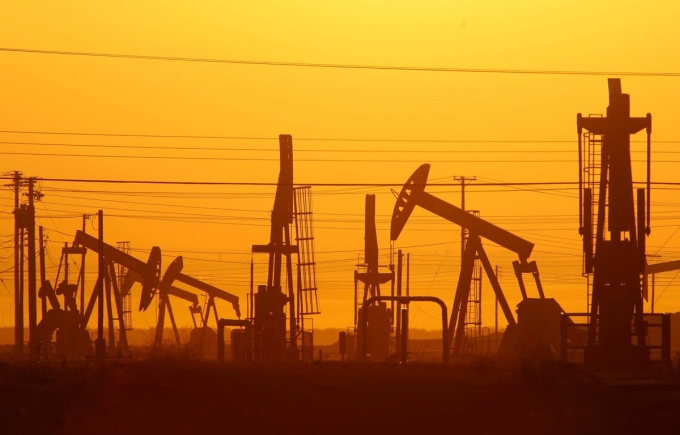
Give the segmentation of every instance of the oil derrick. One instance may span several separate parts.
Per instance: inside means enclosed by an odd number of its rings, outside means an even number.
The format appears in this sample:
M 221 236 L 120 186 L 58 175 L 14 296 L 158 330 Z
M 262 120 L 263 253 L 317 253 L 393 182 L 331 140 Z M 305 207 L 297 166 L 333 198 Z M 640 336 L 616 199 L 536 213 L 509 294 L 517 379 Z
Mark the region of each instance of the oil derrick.
M 642 369 L 648 365 L 650 358 L 648 323 L 643 312 L 643 295 L 641 282 L 645 268 L 645 239 L 650 233 L 650 192 L 651 114 L 644 117 L 630 117 L 630 95 L 622 93 L 620 79 L 608 79 L 609 103 L 606 117 L 584 117 L 578 113 L 577 122 L 579 144 L 580 224 L 579 231 L 583 238 L 584 274 L 592 278 L 587 345 L 584 356 L 585 365 L 593 369 L 614 370 Z M 634 199 L 630 145 L 630 136 L 643 130 L 647 133 L 647 190 L 637 189 L 637 221 Z M 583 138 L 587 148 L 583 150 Z
M 380 285 L 392 282 L 392 294 L 394 294 L 394 271 L 392 267 L 390 272 L 380 272 L 378 243 L 377 239 L 375 219 L 375 195 L 366 195 L 365 204 L 365 239 L 364 264 L 358 265 L 363 268 L 364 272 L 354 271 L 355 304 L 354 322 L 358 340 L 357 347 L 362 350 L 365 339 L 367 352 L 373 360 L 385 360 L 389 356 L 390 334 L 394 308 L 388 308 L 386 302 L 380 302 L 369 305 L 365 305 L 368 299 L 380 296 Z M 363 283 L 363 295 L 359 297 L 358 288 L 358 282 Z M 366 322 L 362 321 L 363 316 L 367 316 Z
M 253 270 L 251 266 L 251 299 L 254 340 L 254 359 L 275 362 L 300 360 L 300 350 L 303 358 L 309 359 L 313 348 L 312 335 L 305 333 L 304 316 L 319 313 L 316 284 L 313 246 L 313 233 L 311 213 L 311 189 L 307 187 L 293 188 L 293 150 L 292 137 L 288 135 L 279 135 L 280 155 L 280 169 L 273 209 L 271 213 L 270 242 L 265 245 L 252 245 L 252 253 L 268 253 L 268 261 L 267 284 L 258 285 L 257 294 L 252 291 Z M 295 224 L 297 244 L 293 244 L 291 228 Z M 297 254 L 297 270 L 293 271 L 293 254 Z M 297 287 L 294 283 L 293 275 L 297 275 Z
M 297 347 L 295 314 L 295 298 L 293 283 L 292 254 L 298 252 L 298 246 L 292 244 L 290 227 L 293 222 L 293 160 L 292 137 L 288 135 L 279 135 L 280 153 L 280 170 L 273 209 L 271 214 L 270 240 L 268 245 L 253 245 L 252 253 L 269 253 L 267 285 L 258 285 L 258 291 L 254 296 L 255 358 L 264 361 L 298 360 Z M 289 324 L 289 336 L 286 340 L 286 304 L 288 304 Z M 282 285 L 282 274 L 285 267 L 285 289 Z
M 536 262 L 528 259 L 535 245 L 495 225 L 425 192 L 430 165 L 424 164 L 416 170 L 405 184 L 396 200 L 391 223 L 391 240 L 397 240 L 415 207 L 419 206 L 442 218 L 469 230 L 448 327 L 448 345 L 452 345 L 452 353 L 454 357 L 461 355 L 465 331 L 465 321 L 470 300 L 470 294 L 475 260 L 479 259 L 501 307 L 508 323 L 501 350 L 510 354 L 516 354 L 535 346 L 559 348 L 560 336 L 560 314 L 562 310 L 554 299 L 545 298 Z M 482 244 L 482 237 L 517 254 L 520 259 L 512 262 L 523 299 L 518 305 L 518 320 L 516 321 L 504 295 L 491 264 Z M 539 298 L 529 298 L 523 279 L 524 273 L 530 273 L 535 281 Z

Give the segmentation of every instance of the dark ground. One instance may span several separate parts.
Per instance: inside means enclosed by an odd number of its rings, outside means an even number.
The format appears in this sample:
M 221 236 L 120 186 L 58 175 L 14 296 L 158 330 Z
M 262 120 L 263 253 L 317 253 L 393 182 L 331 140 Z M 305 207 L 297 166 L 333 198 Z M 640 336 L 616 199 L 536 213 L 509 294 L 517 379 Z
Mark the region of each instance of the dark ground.
M 362 433 L 549 434 L 581 434 L 676 433 L 680 407 L 680 385 L 676 382 L 606 382 L 572 367 L 548 366 L 519 367 L 492 360 L 480 360 L 463 365 L 355 363 L 328 362 L 299 365 L 223 364 L 185 360 L 162 359 L 136 362 L 63 368 L 0 363 L 0 434 L 122 434 L 309 433 Z

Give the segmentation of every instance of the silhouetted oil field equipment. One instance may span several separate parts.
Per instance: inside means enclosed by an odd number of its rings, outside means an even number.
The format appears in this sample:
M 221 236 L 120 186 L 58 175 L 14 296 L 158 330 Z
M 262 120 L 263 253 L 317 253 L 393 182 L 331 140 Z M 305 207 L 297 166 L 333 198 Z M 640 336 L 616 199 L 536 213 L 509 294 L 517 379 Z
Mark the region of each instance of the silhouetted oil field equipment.
M 656 297 L 655 290 L 655 282 L 656 274 L 661 273 L 680 270 L 680 260 L 669 261 L 651 264 L 646 264 L 645 267 L 643 283 L 643 296 L 645 300 L 650 302 L 650 312 L 655 314 L 655 301 Z M 651 275 L 651 294 L 649 287 L 649 275 Z
M 384 360 L 388 357 L 390 349 L 390 335 L 394 317 L 394 302 L 389 309 L 384 300 L 373 304 L 366 301 L 381 296 L 380 284 L 391 283 L 391 295 L 394 296 L 394 269 L 391 264 L 388 272 L 381 272 L 379 264 L 379 254 L 375 220 L 375 195 L 366 195 L 365 202 L 365 236 L 364 263 L 360 265 L 364 270 L 354 272 L 354 326 L 356 333 L 356 346 L 360 349 L 367 349 L 364 353 L 370 355 L 373 360 Z M 358 282 L 364 283 L 362 296 L 359 296 Z
M 107 356 L 129 356 L 126 332 L 130 327 L 124 323 L 123 298 L 128 297 L 135 282 L 142 283 L 139 310 L 147 310 L 157 294 L 159 301 L 159 313 L 154 345 L 158 347 L 162 342 L 166 311 L 169 316 L 177 345 L 181 344 L 169 297 L 177 297 L 190 303 L 189 308 L 194 325 L 189 344 L 201 352 L 215 344 L 215 332 L 208 327 L 211 312 L 213 311 L 216 325 L 219 318 L 214 299 L 221 299 L 231 303 L 236 315 L 240 316 L 238 297 L 204 282 L 182 273 L 183 263 L 181 255 L 172 262 L 161 279 L 161 248 L 153 247 L 146 263 L 82 231 L 77 231 L 73 244 L 62 249 L 62 260 L 56 278 L 58 282 L 62 263 L 66 269 L 69 255 L 83 255 L 89 250 L 101 255 L 106 263 L 103 279 L 108 334 L 107 341 Z M 75 295 L 85 290 L 68 282 L 68 273 L 65 269 L 64 278 L 54 290 L 49 280 L 44 280 L 40 289 L 39 297 L 49 301 L 50 307 L 37 327 L 36 339 L 40 344 L 43 357 L 53 357 L 71 359 L 82 358 L 91 354 L 91 344 L 87 327 L 95 306 L 101 296 L 102 277 L 98 281 L 85 308 L 78 309 Z M 174 282 L 182 283 L 208 295 L 208 301 L 204 311 L 200 306 L 197 294 L 174 286 Z M 57 331 L 56 348 L 53 353 L 50 349 L 52 334 Z M 122 266 L 126 272 L 124 276 L 116 276 L 115 265 Z M 64 305 L 62 309 L 57 296 L 63 296 Z M 79 276 L 85 273 L 81 266 Z M 200 322 L 195 321 L 198 314 Z
M 512 354 L 520 353 L 533 346 L 542 344 L 552 346 L 554 350 L 559 348 L 559 317 L 561 310 L 555 300 L 545 298 L 536 263 L 527 261 L 535 245 L 495 225 L 425 192 L 430 165 L 424 164 L 416 170 L 403 187 L 397 199 L 391 221 L 391 240 L 397 240 L 416 205 L 421 207 L 453 223 L 469 229 L 469 235 L 465 249 L 459 278 L 448 326 L 448 343 L 452 344 L 452 353 L 454 357 L 460 356 L 465 336 L 465 319 L 471 285 L 474 262 L 476 258 L 480 259 L 508 323 L 501 347 L 501 352 Z M 485 238 L 517 254 L 519 258 L 513 265 L 522 295 L 523 302 L 518 307 L 518 316 L 522 323 L 516 322 L 481 242 L 481 238 Z M 529 299 L 522 277 L 523 273 L 531 273 L 535 280 L 539 298 Z M 536 328 L 540 325 L 554 325 L 547 336 L 544 328 Z M 525 303 L 531 300 L 531 305 Z
M 313 356 L 313 332 L 305 326 L 306 316 L 320 313 L 316 286 L 311 195 L 311 188 L 306 186 L 295 188 L 293 184 L 293 144 L 291 135 L 279 135 L 280 155 L 280 170 L 273 210 L 271 216 L 270 241 L 265 245 L 252 245 L 252 252 L 269 254 L 267 284 L 259 285 L 256 294 L 253 288 L 253 267 L 251 271 L 250 313 L 247 318 L 253 322 L 254 359 L 273 362 L 311 360 Z M 232 332 L 232 342 L 242 343 L 243 338 L 238 334 L 244 334 L 245 330 Z M 292 238 L 291 227 L 294 223 L 296 232 L 295 245 Z M 293 254 L 297 255 L 297 271 L 293 266 Z M 292 278 L 297 275 L 297 287 Z M 243 359 L 243 355 L 236 355 L 236 359 Z
M 417 205 L 461 228 L 461 265 L 450 311 L 439 298 L 409 294 L 409 256 L 406 261 L 406 292 L 402 293 L 404 254 L 390 245 L 389 264 L 380 264 L 376 219 L 376 196 L 365 195 L 364 252 L 354 271 L 354 331 L 342 334 L 338 347 L 343 359 L 406 362 L 409 357 L 409 307 L 411 302 L 436 302 L 442 309 L 442 361 L 460 357 L 481 338 L 481 285 L 483 269 L 507 323 L 498 353 L 515 358 L 529 355 L 584 364 L 589 370 L 614 372 L 645 371 L 656 365 L 670 367 L 670 315 L 655 313 L 655 275 L 680 269 L 680 260 L 647 264 L 646 239 L 651 231 L 651 117 L 630 117 L 630 97 L 622 92 L 619 79 L 609 79 L 609 104 L 606 116 L 577 116 L 579 167 L 579 232 L 582 238 L 583 274 L 587 279 L 586 313 L 566 313 L 555 299 L 546 298 L 536 261 L 529 260 L 535 244 L 480 217 L 479 212 L 461 209 L 425 191 L 431 165 L 421 164 L 404 185 L 397 198 L 391 218 L 390 241 L 396 242 Z M 40 226 L 38 252 L 35 245 L 35 204 L 43 195 L 35 189 L 36 178 L 24 178 L 18 170 L 10 174 L 15 195 L 14 231 L 15 286 L 14 299 L 15 351 L 21 356 L 24 344 L 24 309 L 27 304 L 30 357 L 34 360 L 66 360 L 131 356 L 126 332 L 131 329 L 131 290 L 136 282 L 141 284 L 139 311 L 146 311 L 155 301 L 159 310 L 152 347 L 162 347 L 166 318 L 170 321 L 175 347 L 182 345 L 171 302 L 177 298 L 188 303 L 193 326 L 188 344 L 204 356 L 225 360 L 225 327 L 235 327 L 231 332 L 231 358 L 236 361 L 293 362 L 314 359 L 313 315 L 320 314 L 317 283 L 311 186 L 295 186 L 292 136 L 279 135 L 279 173 L 267 244 L 253 244 L 251 253 L 267 254 L 267 280 L 255 288 L 255 262 L 251 259 L 247 315 L 241 320 L 239 297 L 184 273 L 184 257 L 178 256 L 162 272 L 160 247 L 152 247 L 146 262 L 128 254 L 129 242 L 119 242 L 118 249 L 104 242 L 103 211 L 98 211 L 99 237 L 77 230 L 73 243 L 64 245 L 54 282 L 45 277 L 45 237 Z M 514 314 L 483 245 L 485 239 L 517 255 L 512 264 L 521 297 Z M 634 190 L 629 136 L 644 130 L 647 134 L 646 188 Z M 88 300 L 85 293 L 85 258 L 89 250 L 99 256 L 98 278 Z M 217 311 L 217 299 L 230 303 L 236 318 L 221 318 Z M 71 256 L 82 258 L 76 280 L 71 280 Z M 97 336 L 93 341 L 87 328 L 96 306 Z M 532 274 L 537 296 L 530 297 L 523 275 Z M 21 187 L 27 187 L 28 204 L 19 205 Z M 40 260 L 40 285 L 38 290 L 36 258 Z M 469 177 L 458 177 L 463 192 Z M 204 306 L 199 303 L 199 293 L 208 296 Z M 644 301 L 650 302 L 650 313 L 644 313 Z M 27 263 L 28 290 L 23 289 Z M 210 329 L 211 316 L 218 331 Z
M 646 257 L 646 238 L 651 232 L 650 198 L 651 190 L 651 114 L 644 117 L 630 117 L 630 95 L 622 93 L 620 79 L 609 79 L 609 104 L 606 117 L 577 117 L 579 160 L 580 233 L 583 239 L 584 273 L 593 285 L 589 288 L 587 322 L 575 327 L 564 326 L 562 358 L 566 360 L 574 353 L 582 351 L 582 360 L 591 369 L 615 371 L 645 370 L 653 360 L 670 365 L 670 315 L 644 314 L 643 305 L 648 296 L 644 285 Z M 637 189 L 637 220 L 634 197 L 630 145 L 630 136 L 643 130 L 647 132 L 647 189 Z M 565 319 L 578 316 L 565 314 Z
M 373 296 L 366 300 L 365 305 L 371 307 L 373 303 L 384 301 L 395 301 L 407 306 L 412 302 L 433 302 L 439 305 L 441 309 L 442 321 L 442 359 L 444 363 L 448 363 L 449 359 L 448 332 L 447 319 L 447 311 L 445 303 L 441 299 L 431 296 Z M 407 348 L 408 338 L 408 309 L 400 310 L 402 317 L 402 342 L 398 353 L 400 362 L 406 362 L 408 352 Z M 370 338 L 360 341 L 361 360 L 367 360 L 369 353 L 369 347 L 371 343 Z M 360 316 L 360 323 L 358 330 L 365 331 L 369 330 L 370 322 L 370 316 Z

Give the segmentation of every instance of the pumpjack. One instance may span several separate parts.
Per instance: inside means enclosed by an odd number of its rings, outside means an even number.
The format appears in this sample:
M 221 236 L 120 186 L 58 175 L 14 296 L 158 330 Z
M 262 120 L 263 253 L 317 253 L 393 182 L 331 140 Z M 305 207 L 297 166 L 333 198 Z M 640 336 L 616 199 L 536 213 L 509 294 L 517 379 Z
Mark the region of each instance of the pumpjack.
M 643 283 L 646 259 L 646 239 L 651 233 L 651 201 L 651 143 L 652 121 L 651 113 L 641 117 L 630 117 L 630 96 L 623 93 L 620 79 L 608 79 L 609 101 L 606 117 L 577 115 L 579 158 L 579 215 L 580 221 L 579 232 L 582 237 L 584 257 L 584 274 L 592 284 L 589 296 L 589 318 L 584 360 L 586 367 L 598 370 L 623 371 L 644 369 L 649 365 L 651 344 L 649 331 L 651 316 L 643 313 L 643 300 L 648 298 Z M 646 189 L 637 189 L 637 220 L 635 207 L 630 145 L 630 136 L 643 130 L 647 132 Z M 669 352 L 663 343 L 669 342 L 670 321 L 662 316 L 662 359 L 670 361 Z
M 105 285 L 106 311 L 109 355 L 125 356 L 129 355 L 126 333 L 130 325 L 126 325 L 123 309 L 123 298 L 127 297 L 135 283 L 142 283 L 139 310 L 144 311 L 150 306 L 155 296 L 159 297 L 159 314 L 154 343 L 157 348 L 162 342 L 166 311 L 169 316 L 177 345 L 181 343 L 170 300 L 170 295 L 190 302 L 189 308 L 194 325 L 189 345 L 195 340 L 213 344 L 215 339 L 202 337 L 208 328 L 209 315 L 214 311 L 215 323 L 219 319 L 214 299 L 221 299 L 231 303 L 236 315 L 240 316 L 239 300 L 236 296 L 182 273 L 183 261 L 181 255 L 172 262 L 161 279 L 161 250 L 157 246 L 152 248 L 146 263 L 81 231 L 77 231 L 72 245 L 64 248 L 62 255 L 76 254 L 85 255 L 88 250 L 104 255 L 106 267 L 102 283 L 99 279 L 95 287 Z M 78 284 L 70 284 L 66 278 L 57 285 L 56 292 L 49 280 L 45 280 L 40 289 L 39 296 L 48 300 L 51 307 L 37 327 L 40 343 L 50 343 L 53 332 L 57 332 L 57 355 L 70 359 L 83 357 L 91 354 L 91 345 L 87 326 L 100 293 L 94 290 L 86 306 L 78 309 L 75 296 L 78 291 L 84 292 L 83 288 L 78 289 Z M 209 299 L 204 314 L 196 294 L 173 285 L 176 281 L 207 294 Z M 114 265 L 120 265 L 125 273 L 118 282 Z M 65 299 L 63 310 L 58 299 L 59 294 Z M 195 314 L 200 317 L 200 327 L 196 321 Z M 115 337 L 116 326 L 119 336 Z M 80 274 L 85 273 L 81 266 Z
M 465 248 L 448 327 L 449 338 L 447 342 L 452 346 L 452 356 L 456 357 L 460 356 L 465 337 L 465 320 L 475 259 L 479 258 L 508 324 L 501 347 L 515 354 L 532 345 L 544 344 L 552 347 L 557 354 L 559 347 L 559 333 L 561 308 L 554 299 L 545 298 L 536 261 L 528 261 L 534 244 L 487 221 L 425 192 L 430 165 L 425 163 L 415 171 L 402 188 L 394 207 L 391 224 L 391 240 L 396 241 L 416 206 L 420 206 L 434 214 L 465 228 L 470 232 Z M 513 266 L 522 296 L 522 300 L 518 305 L 518 320 L 516 320 L 499 283 L 490 261 L 482 244 L 482 237 L 517 254 L 519 259 L 513 262 Z M 523 278 L 524 273 L 530 273 L 534 278 L 539 298 L 529 298 Z
M 252 253 L 268 253 L 268 266 L 267 283 L 259 286 L 256 294 L 252 289 L 253 271 L 251 266 L 251 312 L 249 318 L 253 321 L 254 359 L 263 361 L 278 362 L 312 358 L 313 346 L 313 334 L 305 326 L 305 316 L 319 313 L 315 269 L 313 228 L 311 202 L 311 190 L 309 186 L 293 187 L 293 144 L 291 135 L 279 135 L 280 169 L 273 209 L 271 213 L 270 242 L 265 245 L 252 245 Z M 232 332 L 232 344 L 244 341 L 239 329 Z M 297 259 L 297 267 L 294 271 L 293 260 L 294 253 Z M 295 230 L 295 242 L 292 237 L 293 225 Z M 297 287 L 294 281 L 293 276 L 297 274 Z
M 358 341 L 356 344 L 358 349 L 362 349 L 366 340 L 367 353 L 375 360 L 386 360 L 389 355 L 390 335 L 394 309 L 383 302 L 367 305 L 367 300 L 381 296 L 380 284 L 392 283 L 391 294 L 394 295 L 394 281 L 395 275 L 394 268 L 390 266 L 390 272 L 381 272 L 379 264 L 379 254 L 375 220 L 375 195 L 366 195 L 365 204 L 365 243 L 363 272 L 354 271 L 354 302 L 355 306 L 354 323 Z M 364 283 L 363 297 L 359 301 L 358 282 Z

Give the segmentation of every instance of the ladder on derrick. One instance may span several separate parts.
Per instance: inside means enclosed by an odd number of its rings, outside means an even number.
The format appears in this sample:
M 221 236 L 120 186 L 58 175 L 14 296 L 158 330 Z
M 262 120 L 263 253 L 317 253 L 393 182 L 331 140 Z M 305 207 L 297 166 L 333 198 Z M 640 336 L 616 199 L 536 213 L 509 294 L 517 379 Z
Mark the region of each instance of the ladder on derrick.
M 294 213 L 296 233 L 296 241 L 299 250 L 298 259 L 298 272 L 297 305 L 298 317 L 320 313 L 317 291 L 317 287 L 315 269 L 315 259 L 311 186 L 294 187 Z
M 482 268 L 480 259 L 475 257 L 469 295 L 466 308 L 465 321 L 465 345 L 462 350 L 463 353 L 476 353 L 480 351 L 476 348 L 481 339 L 482 325 Z M 480 217 L 480 212 L 477 210 L 471 210 L 468 212 L 476 217 Z M 469 231 L 465 228 L 465 242 L 466 244 L 469 236 Z
M 124 296 L 122 298 L 122 307 L 123 323 L 125 327 L 125 330 L 132 330 L 132 300 L 131 293 L 129 292 Z M 117 266 L 116 275 L 117 284 L 119 289 L 123 288 L 123 283 L 128 270 L 118 262 Z M 123 241 L 121 242 L 117 242 L 117 249 L 128 255 L 130 251 L 130 241 Z M 114 321 L 118 321 L 117 317 Z
M 600 199 L 599 196 L 599 183 L 601 172 L 601 159 L 603 139 L 603 135 L 586 132 L 583 135 L 583 141 L 584 145 L 583 150 L 584 155 L 582 157 L 585 164 L 583 170 L 584 171 L 583 178 L 587 188 L 591 189 L 592 200 L 590 205 L 591 211 L 591 216 L 596 216 Z M 591 312 L 592 298 L 592 274 L 582 273 L 587 279 L 586 285 L 587 295 L 587 303 L 586 312 Z M 597 219 L 593 219 L 592 222 L 591 234 L 596 235 Z M 602 117 L 602 115 L 589 115 L 589 117 Z M 597 243 L 594 236 L 592 243 Z M 594 245 L 591 252 L 595 252 Z M 584 261 L 584 269 L 585 267 L 585 260 Z

